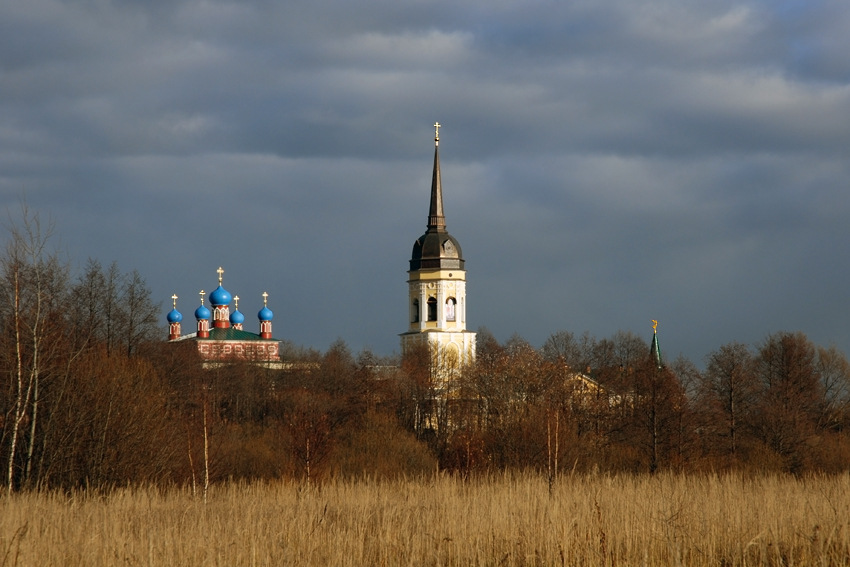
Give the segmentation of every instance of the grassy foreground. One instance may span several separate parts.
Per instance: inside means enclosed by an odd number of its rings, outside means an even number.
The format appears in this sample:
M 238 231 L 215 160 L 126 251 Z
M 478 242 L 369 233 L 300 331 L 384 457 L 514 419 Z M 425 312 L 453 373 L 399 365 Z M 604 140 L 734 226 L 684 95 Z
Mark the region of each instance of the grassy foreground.
M 727 566 L 750 565 L 850 565 L 850 479 L 849 475 L 796 479 L 791 477 L 689 476 L 665 474 L 653 476 L 578 475 L 559 479 L 550 495 L 546 479 L 538 476 L 504 476 L 468 481 L 448 477 L 392 482 L 331 482 L 309 488 L 290 483 L 216 486 L 206 501 L 187 490 L 123 489 L 104 494 L 18 494 L 0 499 L 0 565 L 76 566 L 127 565 L 133 566 L 374 565 L 587 565 L 597 566 L 650 565 Z

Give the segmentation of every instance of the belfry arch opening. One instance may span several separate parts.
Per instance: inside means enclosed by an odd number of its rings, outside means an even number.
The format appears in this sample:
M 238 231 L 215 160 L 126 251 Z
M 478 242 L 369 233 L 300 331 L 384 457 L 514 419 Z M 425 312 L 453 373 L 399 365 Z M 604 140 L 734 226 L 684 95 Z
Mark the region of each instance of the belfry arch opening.
M 455 297 L 450 297 L 446 300 L 445 311 L 445 315 L 446 321 L 456 321 L 456 307 L 457 303 Z
M 437 321 L 437 301 L 435 297 L 430 297 L 427 301 L 427 321 Z

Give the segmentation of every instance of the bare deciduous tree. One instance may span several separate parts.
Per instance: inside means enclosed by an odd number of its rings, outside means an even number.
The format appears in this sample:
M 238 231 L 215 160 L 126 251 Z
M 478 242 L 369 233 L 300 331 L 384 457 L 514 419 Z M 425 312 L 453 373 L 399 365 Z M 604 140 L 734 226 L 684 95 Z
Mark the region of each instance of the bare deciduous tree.
M 769 336 L 759 350 L 756 362 L 756 371 L 761 387 L 759 399 L 757 430 L 762 441 L 784 460 L 786 469 L 792 472 L 800 472 L 806 467 L 806 443 L 816 431 L 819 419 L 823 414 L 825 406 L 824 392 L 817 364 L 815 347 L 803 333 L 780 332 Z
M 57 295 L 67 278 L 67 268 L 48 247 L 52 226 L 43 226 L 40 217 L 22 204 L 20 220 L 8 224 L 9 240 L 4 256 L 0 259 L 0 285 L 3 295 L 2 318 L 5 356 L 10 356 L 5 363 L 10 405 L 6 410 L 3 438 L 6 443 L 6 492 L 14 490 L 16 483 L 16 471 L 25 421 L 29 426 L 28 447 L 21 470 L 27 472 L 31 470 L 35 432 L 38 425 L 42 388 L 41 381 L 46 368 L 51 364 L 52 343 L 47 340 L 52 324 L 62 324 Z
M 705 418 L 703 427 L 716 433 L 714 445 L 722 444 L 722 452 L 734 461 L 738 456 L 741 434 L 753 428 L 753 412 L 759 390 L 759 386 L 755 372 L 755 360 L 749 347 L 741 343 L 729 343 L 710 354 L 699 392 L 700 405 Z

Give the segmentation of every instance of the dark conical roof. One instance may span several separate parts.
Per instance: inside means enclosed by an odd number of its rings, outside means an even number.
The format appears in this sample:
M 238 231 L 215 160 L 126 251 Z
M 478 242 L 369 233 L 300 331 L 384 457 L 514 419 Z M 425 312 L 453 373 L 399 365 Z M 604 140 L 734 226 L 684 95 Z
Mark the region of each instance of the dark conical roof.
M 445 220 L 443 207 L 439 153 L 438 140 L 436 140 L 435 150 L 434 165 L 432 175 L 431 195 L 428 224 L 428 228 L 441 229 L 445 229 Z
M 427 231 L 414 243 L 410 265 L 410 271 L 422 269 L 464 269 L 464 264 L 461 248 L 458 241 L 447 232 L 444 213 L 439 156 L 439 135 L 435 139 L 435 151 Z

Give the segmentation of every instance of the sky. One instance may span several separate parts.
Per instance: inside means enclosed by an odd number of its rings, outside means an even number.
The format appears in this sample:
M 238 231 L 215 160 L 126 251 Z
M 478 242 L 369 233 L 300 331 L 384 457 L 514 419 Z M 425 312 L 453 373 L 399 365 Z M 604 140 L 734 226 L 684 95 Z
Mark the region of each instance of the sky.
M 0 212 L 13 220 L 22 203 L 56 225 L 52 241 L 77 271 L 90 259 L 141 272 L 162 310 L 163 335 L 173 293 L 184 316 L 184 332 L 192 332 L 199 291 L 216 288 L 218 267 L 253 332 L 266 290 L 276 337 L 322 350 L 340 338 L 354 351 L 395 354 L 407 325 L 407 270 L 413 243 L 426 229 L 433 158 L 434 123 L 439 121 L 441 170 L 447 228 L 462 246 L 467 272 L 468 329 L 486 328 L 502 342 L 517 334 L 537 347 L 558 330 L 607 338 L 622 329 L 651 339 L 653 318 L 666 357 L 684 356 L 700 366 L 708 354 L 733 340 L 755 345 L 777 331 L 803 331 L 814 343 L 850 352 L 850 197 L 850 4 L 837 0 L 574 0 L 288 0 L 0 0 Z

